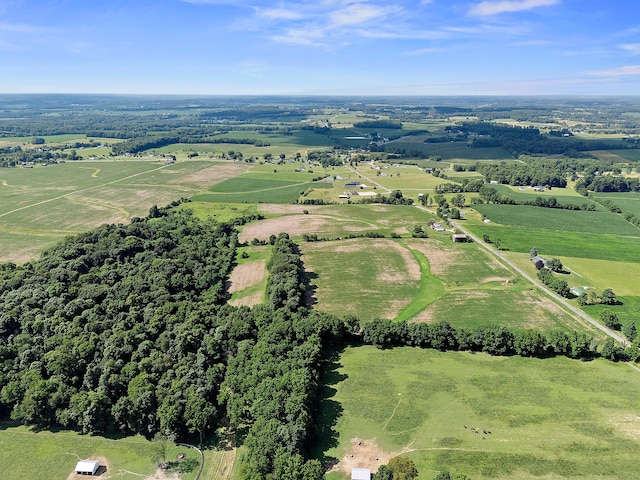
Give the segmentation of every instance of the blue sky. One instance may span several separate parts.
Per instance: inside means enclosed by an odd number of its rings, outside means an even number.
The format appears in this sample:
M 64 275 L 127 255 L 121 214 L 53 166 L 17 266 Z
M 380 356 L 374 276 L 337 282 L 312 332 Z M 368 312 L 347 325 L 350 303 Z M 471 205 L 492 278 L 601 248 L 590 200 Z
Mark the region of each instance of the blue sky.
M 74 93 L 388 95 L 601 95 L 640 95 L 640 6 L 637 0 L 297 0 L 286 1 L 229 0 L 0 0 L 0 93 L 46 92 Z

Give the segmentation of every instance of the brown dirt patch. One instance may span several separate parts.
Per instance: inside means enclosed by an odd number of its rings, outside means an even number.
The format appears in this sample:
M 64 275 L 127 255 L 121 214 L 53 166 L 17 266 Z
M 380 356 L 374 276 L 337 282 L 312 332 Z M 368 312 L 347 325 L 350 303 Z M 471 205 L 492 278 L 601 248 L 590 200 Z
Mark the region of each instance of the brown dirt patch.
M 396 242 L 386 240 L 382 242 L 374 244 L 374 248 L 379 248 L 387 250 L 395 250 L 395 252 L 401 256 L 405 264 L 405 268 L 400 270 L 393 270 L 387 267 L 384 272 L 378 275 L 378 280 L 382 281 L 399 282 L 408 281 L 419 281 L 421 277 L 420 267 L 419 265 L 411 253 Z
M 109 478 L 113 472 L 110 472 L 110 466 L 106 458 L 102 456 L 95 456 L 87 458 L 82 458 L 82 459 L 78 457 L 78 461 L 83 460 L 96 460 L 99 462 L 100 466 L 95 476 L 79 475 L 75 473 L 75 470 L 70 473 L 66 480 L 85 480 L 88 478 L 92 478 L 99 477 L 103 479 Z
M 307 205 L 291 205 L 269 204 L 258 204 L 258 211 L 262 213 L 276 214 L 280 215 L 295 214 L 303 214 L 303 211 L 306 210 L 310 212 L 316 212 L 322 207 Z
M 457 263 L 464 254 L 461 250 L 453 249 L 445 249 L 438 242 L 434 242 L 427 239 L 420 240 L 408 241 L 407 243 L 409 247 L 418 251 L 426 256 L 430 264 L 430 270 L 431 274 L 437 276 L 442 275 L 445 273 L 448 266 Z
M 237 176 L 253 168 L 250 164 L 242 163 L 217 163 L 187 175 L 172 180 L 168 183 L 175 184 L 183 184 L 187 183 L 193 185 L 203 188 L 219 183 L 223 181 Z M 177 170 L 171 170 L 174 172 Z
M 434 312 L 432 308 L 431 307 L 427 307 L 426 309 L 422 311 L 411 319 L 410 321 L 413 323 L 432 323 L 434 320 Z
M 640 416 L 628 414 L 613 415 L 609 420 L 609 423 L 615 427 L 618 431 L 627 437 L 636 440 L 640 439 Z
M 258 285 L 264 280 L 266 273 L 266 260 L 256 260 L 239 265 L 234 268 L 229 278 L 228 285 L 228 291 L 232 293 L 244 290 L 244 289 Z
M 158 468 L 154 474 L 155 475 L 145 477 L 144 480 L 181 480 L 181 476 L 178 472 L 169 473 L 159 468 Z M 84 477 L 86 480 L 87 477 Z
M 281 217 L 263 220 L 246 225 L 243 229 L 239 236 L 240 242 L 248 242 L 255 238 L 262 240 L 267 240 L 272 235 L 276 235 L 285 232 L 292 236 L 301 235 L 307 233 L 315 233 L 319 235 L 325 235 L 332 236 L 332 233 L 322 233 L 325 232 L 335 231 L 336 227 L 351 231 L 361 231 L 370 229 L 369 225 L 355 226 L 347 219 L 340 219 L 326 215 L 306 215 L 289 215 Z
M 240 298 L 229 300 L 228 303 L 233 306 L 249 306 L 249 307 L 257 305 L 261 303 L 262 299 L 262 291 L 252 293 L 251 295 L 244 296 Z
M 374 474 L 381 465 L 386 465 L 392 456 L 384 451 L 377 445 L 376 439 L 370 439 L 366 440 L 357 438 L 353 438 L 350 443 L 350 448 L 342 459 L 330 471 L 343 472 L 350 475 L 352 468 L 369 468 Z
M 487 277 L 481 280 L 481 283 L 502 282 L 501 283 L 505 284 L 509 283 L 512 279 L 513 278 L 505 277 L 500 277 L 494 276 L 496 277 Z

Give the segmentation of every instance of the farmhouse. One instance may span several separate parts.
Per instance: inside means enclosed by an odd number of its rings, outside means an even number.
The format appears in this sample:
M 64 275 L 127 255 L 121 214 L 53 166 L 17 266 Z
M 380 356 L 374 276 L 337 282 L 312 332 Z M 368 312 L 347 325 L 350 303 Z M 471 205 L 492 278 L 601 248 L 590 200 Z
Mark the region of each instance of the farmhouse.
M 371 480 L 371 474 L 370 469 L 366 468 L 353 468 L 351 472 L 351 480 Z
M 76 474 L 81 475 L 95 475 L 99 468 L 99 462 L 95 460 L 82 460 L 77 463 L 75 470 Z

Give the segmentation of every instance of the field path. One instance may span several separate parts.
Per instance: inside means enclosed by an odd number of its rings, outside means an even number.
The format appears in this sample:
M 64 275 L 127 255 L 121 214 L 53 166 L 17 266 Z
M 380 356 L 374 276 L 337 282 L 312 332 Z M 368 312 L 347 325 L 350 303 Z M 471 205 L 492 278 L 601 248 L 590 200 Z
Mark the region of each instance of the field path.
M 134 174 L 101 184 L 77 190 L 52 198 L 28 205 L 0 214 L 0 218 L 24 210 L 59 200 L 70 196 L 100 188 L 126 180 L 151 173 L 152 172 L 158 171 L 168 167 L 170 165 L 164 165 L 155 169 L 145 171 Z
M 532 277 L 498 251 L 490 247 L 484 242 L 457 223 L 452 222 L 452 225 L 471 238 L 475 242 L 485 249 L 504 264 L 508 266 L 537 287 L 543 291 L 567 309 L 596 328 L 623 345 L 626 345 L 626 339 L 620 335 L 602 325 L 580 309 L 572 305 L 562 297 L 553 292 L 545 286 L 538 282 Z

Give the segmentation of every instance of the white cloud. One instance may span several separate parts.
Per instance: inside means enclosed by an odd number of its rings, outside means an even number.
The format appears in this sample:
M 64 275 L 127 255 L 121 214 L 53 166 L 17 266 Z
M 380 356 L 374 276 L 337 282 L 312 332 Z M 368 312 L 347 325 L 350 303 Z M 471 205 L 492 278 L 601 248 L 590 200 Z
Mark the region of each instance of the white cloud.
M 589 72 L 589 74 L 595 76 L 612 77 L 623 76 L 636 75 L 640 75 L 640 65 L 633 65 L 629 66 L 618 67 L 612 69 Z
M 491 16 L 503 13 L 516 12 L 529 10 L 540 7 L 552 6 L 560 2 L 560 0 L 501 0 L 497 1 L 491 0 L 486 0 L 472 7 L 469 12 L 472 16 Z
M 293 9 L 289 8 L 256 8 L 256 14 L 261 17 L 271 20 L 298 20 L 304 18 L 305 16 L 301 11 L 297 11 Z
M 640 55 L 640 43 L 635 43 L 637 44 L 624 44 L 620 46 L 623 50 L 625 50 L 629 52 L 633 55 Z
M 349 5 L 345 8 L 339 9 L 334 11 L 329 14 L 329 24 L 331 28 L 352 25 L 357 25 L 366 23 L 372 20 L 381 20 L 391 15 L 402 12 L 402 7 L 380 7 L 366 3 L 357 3 Z

